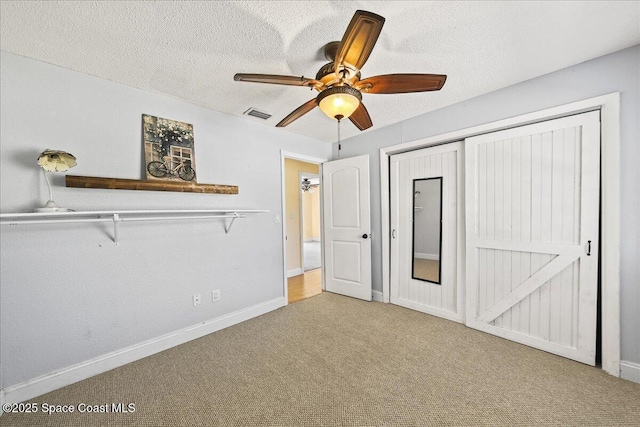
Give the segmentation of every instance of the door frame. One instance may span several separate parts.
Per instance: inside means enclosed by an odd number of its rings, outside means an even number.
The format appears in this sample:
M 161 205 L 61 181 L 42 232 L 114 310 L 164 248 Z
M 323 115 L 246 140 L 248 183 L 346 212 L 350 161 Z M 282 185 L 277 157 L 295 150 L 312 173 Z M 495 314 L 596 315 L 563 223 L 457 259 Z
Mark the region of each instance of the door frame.
M 620 376 L 620 203 L 620 92 L 616 92 L 605 95 L 591 98 L 518 116 L 471 127 L 414 141 L 398 144 L 380 149 L 382 251 L 383 259 L 383 302 L 389 303 L 390 290 L 390 155 L 457 141 L 465 138 L 595 110 L 600 110 L 601 148 L 601 191 L 600 260 L 599 281 L 601 285 L 601 306 L 602 310 L 601 323 L 602 369 L 616 377 Z
M 320 186 L 322 186 L 322 163 L 327 162 L 328 159 L 319 158 L 283 150 L 280 150 L 281 176 L 281 211 L 280 215 L 281 221 L 282 240 L 283 262 L 283 295 L 285 300 L 285 304 L 289 305 L 288 298 L 287 256 L 286 223 L 286 201 L 285 160 L 286 158 L 319 165 L 319 172 Z M 322 234 L 324 228 L 323 209 L 323 198 L 320 194 L 320 226 Z M 322 272 L 322 289 L 325 290 L 324 254 L 321 248 Z

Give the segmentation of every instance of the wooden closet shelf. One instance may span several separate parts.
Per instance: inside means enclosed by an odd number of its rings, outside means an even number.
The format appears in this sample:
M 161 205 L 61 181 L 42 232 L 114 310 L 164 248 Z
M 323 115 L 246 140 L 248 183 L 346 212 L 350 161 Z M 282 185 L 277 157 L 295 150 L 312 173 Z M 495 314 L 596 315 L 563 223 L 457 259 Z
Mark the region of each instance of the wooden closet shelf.
M 87 176 L 66 175 L 65 183 L 66 187 L 83 188 L 117 189 L 130 190 L 160 191 L 181 192 L 188 192 L 214 194 L 238 194 L 238 186 L 229 185 L 186 183 L 171 181 L 123 179 L 117 178 L 91 177 Z

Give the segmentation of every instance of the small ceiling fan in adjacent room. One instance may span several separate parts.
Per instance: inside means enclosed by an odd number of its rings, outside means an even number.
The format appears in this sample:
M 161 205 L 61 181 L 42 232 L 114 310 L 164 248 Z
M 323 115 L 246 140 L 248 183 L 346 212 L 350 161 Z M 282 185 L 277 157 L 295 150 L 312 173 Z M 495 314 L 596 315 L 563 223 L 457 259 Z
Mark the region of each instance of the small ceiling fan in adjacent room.
M 315 89 L 320 93 L 316 97 L 303 104 L 278 123 L 276 127 L 285 127 L 318 106 L 328 116 L 339 121 L 346 117 L 362 131 L 373 126 L 370 116 L 362 101 L 362 94 L 393 94 L 441 90 L 448 76 L 436 74 L 394 74 L 382 75 L 361 79 L 360 71 L 367 60 L 378 38 L 385 21 L 383 17 L 370 12 L 358 10 L 354 15 L 341 41 L 329 42 L 324 49 L 325 57 L 331 61 L 320 68 L 315 79 L 294 76 L 239 73 L 234 76 L 235 81 L 264 83 L 308 87 Z

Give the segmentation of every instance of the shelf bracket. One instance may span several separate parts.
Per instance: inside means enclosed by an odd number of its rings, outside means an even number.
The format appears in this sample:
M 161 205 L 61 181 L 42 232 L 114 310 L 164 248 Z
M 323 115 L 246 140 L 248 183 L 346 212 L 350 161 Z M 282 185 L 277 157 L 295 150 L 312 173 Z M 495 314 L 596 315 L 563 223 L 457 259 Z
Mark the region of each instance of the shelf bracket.
M 243 217 L 236 212 L 232 212 L 234 213 L 229 213 L 234 216 L 231 219 L 231 220 L 227 226 L 226 221 L 225 222 L 225 234 L 227 234 L 228 235 L 231 228 L 234 222 L 237 218 L 239 218 Z
M 113 215 L 114 229 L 114 243 L 116 246 L 119 245 L 119 225 L 122 220 L 117 212 Z

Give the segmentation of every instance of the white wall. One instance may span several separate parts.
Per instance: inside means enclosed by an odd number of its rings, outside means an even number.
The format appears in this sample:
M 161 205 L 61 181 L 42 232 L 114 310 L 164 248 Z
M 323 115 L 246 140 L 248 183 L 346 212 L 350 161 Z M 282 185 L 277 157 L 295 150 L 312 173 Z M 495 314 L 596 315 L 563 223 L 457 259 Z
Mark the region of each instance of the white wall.
M 640 364 L 640 262 L 640 220 L 640 131 L 639 127 L 640 107 L 640 46 L 633 47 L 487 94 L 444 108 L 421 115 L 393 125 L 367 132 L 342 142 L 341 159 L 369 153 L 371 162 L 372 214 L 372 232 L 381 235 L 380 208 L 379 148 L 416 140 L 528 113 L 589 98 L 614 92 L 621 92 L 621 192 L 622 198 L 621 217 L 621 359 Z M 382 291 L 382 262 L 381 239 L 373 239 L 373 286 L 375 290 Z M 456 84 L 455 78 L 450 75 L 443 90 Z M 337 147 L 334 143 L 334 157 L 337 156 Z
M 225 235 L 221 221 L 132 223 L 122 224 L 119 247 L 112 244 L 110 226 L 85 224 L 2 227 L 0 273 L 1 315 L 0 386 L 4 388 L 204 321 L 283 296 L 283 266 L 282 225 L 274 222 L 274 214 L 281 211 L 280 149 L 322 158 L 330 158 L 331 145 L 238 117 L 227 115 L 164 96 L 142 91 L 19 56 L 1 52 L 0 210 L 4 213 L 32 210 L 47 200 L 47 187 L 35 159 L 46 148 L 65 150 L 77 156 L 78 164 L 71 174 L 138 179 L 143 177 L 142 113 L 188 122 L 194 126 L 197 182 L 239 185 L 239 195 L 227 195 L 65 188 L 62 174 L 54 176 L 54 200 L 60 205 L 77 210 L 122 209 L 206 209 L 224 208 L 267 209 L 271 212 L 236 221 L 229 235 Z M 201 292 L 203 304 L 194 309 L 191 295 Z M 211 303 L 211 290 L 221 289 L 222 300 Z

